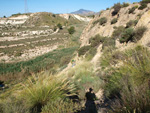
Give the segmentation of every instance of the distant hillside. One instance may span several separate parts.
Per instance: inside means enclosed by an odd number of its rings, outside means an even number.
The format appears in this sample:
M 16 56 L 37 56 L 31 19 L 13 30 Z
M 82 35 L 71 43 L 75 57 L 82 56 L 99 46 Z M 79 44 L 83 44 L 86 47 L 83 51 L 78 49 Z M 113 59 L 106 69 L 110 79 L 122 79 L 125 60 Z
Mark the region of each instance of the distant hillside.
M 73 14 L 77 14 L 87 16 L 95 14 L 95 12 L 89 10 L 81 9 L 80 10 L 73 12 L 70 13 Z
M 47 25 L 51 27 L 52 28 L 58 24 L 60 23 L 61 24 L 65 26 L 68 24 L 68 25 L 72 24 L 76 24 L 81 23 L 81 21 L 77 19 L 73 18 L 71 18 L 68 20 L 66 20 L 66 19 L 59 16 L 59 15 L 46 12 L 40 12 L 36 13 L 33 13 L 25 23 L 25 25 L 29 25 L 30 27 L 30 25 L 41 26 Z

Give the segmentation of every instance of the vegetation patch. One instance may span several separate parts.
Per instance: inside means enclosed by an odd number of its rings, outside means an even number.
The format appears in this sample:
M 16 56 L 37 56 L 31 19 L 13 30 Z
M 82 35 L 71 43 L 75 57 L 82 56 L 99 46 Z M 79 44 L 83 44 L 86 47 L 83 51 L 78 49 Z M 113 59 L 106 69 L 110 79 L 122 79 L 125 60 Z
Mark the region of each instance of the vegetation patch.
M 86 57 L 87 61 L 93 60 L 91 59 L 96 55 L 97 51 L 97 48 L 94 47 L 94 49 L 92 46 L 88 52 L 85 57 Z
M 150 103 L 149 88 L 148 82 L 149 80 L 149 71 L 150 59 L 149 61 L 150 56 L 149 51 L 145 48 L 141 46 L 137 46 L 137 47 L 131 50 L 129 50 L 122 54 L 124 54 L 125 55 L 124 60 L 119 60 L 123 62 L 123 64 L 119 67 L 115 68 L 113 67 L 106 71 L 105 76 L 105 80 L 107 81 L 105 84 L 105 94 L 106 94 L 108 98 L 114 98 L 118 97 L 117 99 L 116 106 L 115 104 L 112 106 L 113 110 L 115 113 L 126 112 L 149 112 L 150 110 L 148 106 L 150 106 L 149 101 Z M 140 93 L 141 91 L 145 93 Z
M 69 34 L 71 34 L 72 35 L 75 31 L 75 27 L 71 26 L 73 27 L 70 27 L 68 30 Z
M 85 54 L 90 48 L 90 46 L 85 46 L 81 47 L 78 51 L 78 55 L 80 56 Z
M 98 23 L 101 25 L 105 25 L 103 24 L 107 23 L 107 18 L 105 17 L 103 17 L 93 22 L 93 26 L 94 25 Z
M 105 48 L 110 48 L 108 47 L 115 48 L 115 39 L 111 37 L 105 37 L 105 39 L 102 46 L 103 51 Z
M 136 42 L 140 40 L 143 36 L 147 29 L 145 26 L 140 26 L 142 27 L 137 27 L 135 30 L 133 36 L 134 34 L 133 38 L 133 41 Z
M 0 65 L 1 69 L 0 67 L 0 73 L 2 77 L 4 75 L 2 74 L 12 73 L 17 74 L 17 72 L 20 72 L 24 70 L 25 72 L 29 74 L 30 73 L 34 73 L 42 71 L 44 68 L 44 70 L 51 69 L 54 65 L 58 65 L 60 63 L 61 59 L 62 58 L 66 56 L 70 56 L 71 57 L 76 49 L 77 49 L 77 47 L 73 47 L 71 48 L 67 48 L 59 50 L 56 50 L 54 51 L 41 56 L 37 57 L 34 59 L 28 61 L 24 61 L 16 63 L 1 63 Z M 64 64 L 65 66 L 65 63 Z
M 106 17 L 102 17 L 101 19 L 100 17 L 99 24 L 101 25 L 105 25 L 103 24 L 107 23 L 107 18 Z
M 137 6 L 133 6 L 133 7 L 129 9 L 129 14 L 133 13 L 132 14 L 135 12 L 134 11 L 139 7 Z
M 113 16 L 117 15 L 121 8 L 122 7 L 120 3 L 116 3 L 118 4 L 114 4 L 113 9 L 114 7 L 114 11 L 112 12 L 112 16 Z
M 113 18 L 115 19 L 112 19 L 111 24 L 113 24 L 117 23 L 118 19 L 117 18 Z
M 94 73 L 92 64 L 88 62 L 81 62 L 80 64 L 68 72 L 68 76 L 72 78 L 72 80 L 76 85 L 79 90 L 79 98 L 82 100 L 86 99 L 85 98 L 85 94 L 87 89 L 88 90 L 89 88 L 93 88 L 94 92 L 98 92 L 99 88 L 100 89 L 102 82 L 100 78 Z
M 128 23 L 127 21 L 126 28 L 137 26 L 136 25 L 138 22 L 138 20 L 130 20 Z
M 120 26 L 116 28 L 115 29 L 112 35 L 112 38 L 116 39 L 121 37 L 122 32 L 126 29 L 125 28 L 124 26 Z
M 95 35 L 95 36 L 90 38 L 89 41 L 89 42 L 91 45 L 91 47 L 95 47 L 99 45 L 101 43 L 103 43 L 106 37 L 101 36 L 98 34 L 99 35 Z
M 123 1 L 122 7 L 125 8 L 123 7 L 127 7 L 131 4 L 124 2 Z
M 123 32 L 121 37 L 119 41 L 121 42 L 119 43 L 123 43 L 126 42 L 126 43 L 131 40 L 132 40 L 133 36 L 134 30 L 133 28 L 127 28 L 127 30 L 126 28 L 124 32 Z

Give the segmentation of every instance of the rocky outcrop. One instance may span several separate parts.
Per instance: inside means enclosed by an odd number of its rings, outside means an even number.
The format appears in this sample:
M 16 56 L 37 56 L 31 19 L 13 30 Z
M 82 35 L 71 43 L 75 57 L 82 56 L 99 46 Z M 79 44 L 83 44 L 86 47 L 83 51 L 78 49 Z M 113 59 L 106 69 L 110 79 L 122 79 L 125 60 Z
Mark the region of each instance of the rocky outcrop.
M 74 17 L 73 18 L 78 20 L 81 21 L 87 22 L 91 21 L 91 18 L 85 17 L 87 16 L 82 16 L 82 17 L 76 14 L 60 14 L 59 16 L 64 18 L 68 20 L 69 20 L 70 17 Z
M 30 17 L 26 15 L 20 15 L 16 17 L 2 18 L 0 20 L 0 24 L 10 24 L 14 25 L 26 23 L 24 22 Z
M 137 25 L 137 27 L 142 26 L 146 26 L 147 28 L 147 30 L 143 37 L 139 42 L 141 44 L 146 46 L 150 46 L 150 37 L 149 39 L 150 33 L 150 10 L 147 10 L 149 11 L 145 12 L 139 21 Z

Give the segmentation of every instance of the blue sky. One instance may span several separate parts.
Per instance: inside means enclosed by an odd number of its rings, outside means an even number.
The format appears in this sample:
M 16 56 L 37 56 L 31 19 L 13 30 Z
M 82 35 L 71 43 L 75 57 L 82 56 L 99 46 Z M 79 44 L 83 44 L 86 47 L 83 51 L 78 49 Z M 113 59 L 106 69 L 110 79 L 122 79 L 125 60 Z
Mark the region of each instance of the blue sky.
M 68 13 L 81 9 L 85 9 L 97 12 L 108 7 L 114 6 L 113 5 L 114 3 L 121 2 L 127 2 L 127 1 L 131 3 L 134 2 L 138 2 L 142 0 L 27 0 L 28 7 L 28 11 L 31 12 L 45 12 L 62 13 Z M 13 14 L 20 13 L 24 13 L 25 11 L 25 4 L 24 0 L 0 0 L 0 17 L 7 16 L 11 16 Z

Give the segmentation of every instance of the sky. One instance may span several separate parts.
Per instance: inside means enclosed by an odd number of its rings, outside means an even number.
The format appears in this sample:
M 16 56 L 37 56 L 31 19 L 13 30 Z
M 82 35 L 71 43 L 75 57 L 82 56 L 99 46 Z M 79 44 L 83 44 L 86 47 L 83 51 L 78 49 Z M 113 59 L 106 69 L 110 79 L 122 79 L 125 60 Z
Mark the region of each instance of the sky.
M 26 2 L 23 0 L 0 0 L 0 17 L 7 16 L 7 17 L 13 15 L 11 14 L 21 13 L 25 13 L 27 11 L 32 13 L 37 12 L 45 12 L 60 13 L 68 13 L 79 10 L 80 9 L 84 9 L 93 11 L 98 12 L 103 9 L 105 9 L 109 7 L 113 6 L 114 2 L 115 3 L 121 2 L 119 3 L 126 2 L 132 3 L 134 2 L 138 2 L 142 0 L 26 0 L 28 2 Z M 27 7 L 25 9 L 25 2 L 26 4 Z M 29 10 L 24 10 L 27 9 Z

